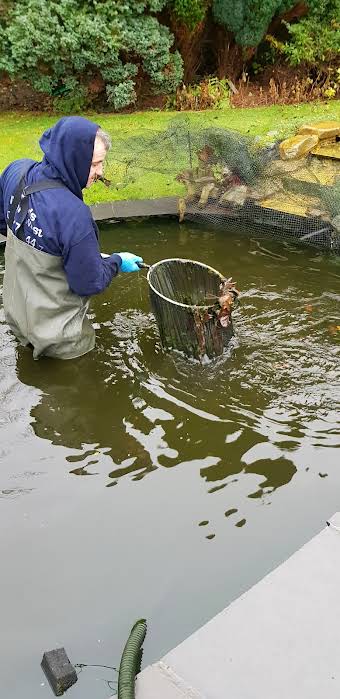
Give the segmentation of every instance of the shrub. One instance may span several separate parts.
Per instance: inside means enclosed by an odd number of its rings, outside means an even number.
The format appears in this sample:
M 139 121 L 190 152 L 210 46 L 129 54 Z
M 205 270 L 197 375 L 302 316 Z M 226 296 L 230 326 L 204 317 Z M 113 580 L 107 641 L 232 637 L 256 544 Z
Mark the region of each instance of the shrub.
M 149 77 L 154 92 L 172 92 L 182 79 L 182 62 L 179 54 L 171 52 L 173 38 L 168 28 L 162 25 L 152 13 L 159 12 L 164 6 L 167 0 L 90 0 L 18 0 L 0 20 L 0 68 L 12 77 L 25 79 L 36 89 L 55 97 L 61 104 L 71 98 L 80 109 L 92 100 L 89 85 L 99 77 L 103 82 L 108 101 L 117 110 L 133 103 L 136 98 L 136 79 L 139 72 Z
M 227 80 L 215 77 L 211 77 L 205 79 L 196 85 L 183 85 L 178 88 L 174 96 L 169 98 L 167 106 L 170 109 L 175 109 L 178 111 L 195 110 L 194 111 L 209 109 L 220 109 L 229 104 L 230 89 Z
M 283 46 L 283 52 L 288 61 L 291 65 L 297 65 L 302 62 L 311 65 L 316 65 L 320 62 L 330 62 L 340 58 L 340 0 L 309 0 L 309 14 L 299 22 L 295 24 L 286 23 L 289 33 L 289 39 Z
M 210 0 L 171 0 L 168 4 L 170 9 L 178 20 L 186 26 L 191 32 L 204 19 L 209 5 L 210 5 Z

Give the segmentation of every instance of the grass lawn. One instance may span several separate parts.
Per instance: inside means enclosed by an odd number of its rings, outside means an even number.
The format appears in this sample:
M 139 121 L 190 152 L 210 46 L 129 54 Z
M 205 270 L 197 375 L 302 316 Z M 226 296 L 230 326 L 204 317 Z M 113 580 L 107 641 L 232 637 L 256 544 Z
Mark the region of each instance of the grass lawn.
M 293 131 L 304 122 L 319 120 L 340 119 L 340 100 L 324 103 L 313 102 L 309 104 L 238 109 L 229 107 L 224 110 L 184 113 L 191 123 L 203 126 L 211 125 L 231 128 L 245 134 L 256 135 L 273 140 L 269 132 L 276 131 L 275 138 L 280 138 Z M 38 143 L 39 138 L 44 130 L 55 123 L 59 117 L 43 114 L 39 115 L 13 112 L 0 114 L 1 143 L 0 160 L 0 172 L 10 162 L 18 158 L 27 157 L 40 159 L 41 153 Z M 84 194 L 87 204 L 116 199 L 144 198 L 176 194 L 182 191 L 181 185 L 168 176 L 153 172 L 146 174 L 135 182 L 121 189 L 107 188 L 99 182 Z M 125 115 L 113 114 L 86 114 L 87 117 L 97 122 L 112 135 L 113 143 L 113 151 L 115 138 L 121 140 L 133 136 L 165 129 L 169 121 L 179 114 L 175 112 L 149 111 Z

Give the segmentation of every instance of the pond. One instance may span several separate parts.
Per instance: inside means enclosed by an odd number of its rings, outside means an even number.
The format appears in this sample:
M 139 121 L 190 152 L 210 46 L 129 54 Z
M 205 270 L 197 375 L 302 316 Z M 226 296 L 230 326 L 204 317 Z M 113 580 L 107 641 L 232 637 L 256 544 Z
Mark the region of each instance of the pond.
M 161 220 L 103 226 L 101 241 L 104 252 L 128 250 L 141 254 L 149 264 L 168 257 L 195 258 L 236 279 L 242 296 L 234 315 L 235 336 L 225 356 L 204 366 L 161 350 L 156 323 L 150 309 L 145 271 L 117 278 L 106 292 L 93 300 L 92 311 L 97 330 L 96 351 L 76 361 L 33 360 L 30 351 L 18 346 L 8 331 L 0 308 L 0 416 L 1 636 L 0 646 L 2 695 L 15 699 L 33 699 L 52 696 L 39 665 L 43 652 L 62 645 L 73 663 L 116 665 L 132 623 L 143 615 L 149 622 L 143 663 L 155 661 L 275 567 L 324 526 L 325 520 L 339 508 L 340 468 L 340 418 L 339 407 L 340 357 L 339 337 L 340 259 L 311 249 L 301 249 L 237 232 L 215 231 Z M 114 671 L 85 667 L 76 685 L 68 693 L 69 699 L 103 699 L 113 694 L 107 681 L 114 679 Z

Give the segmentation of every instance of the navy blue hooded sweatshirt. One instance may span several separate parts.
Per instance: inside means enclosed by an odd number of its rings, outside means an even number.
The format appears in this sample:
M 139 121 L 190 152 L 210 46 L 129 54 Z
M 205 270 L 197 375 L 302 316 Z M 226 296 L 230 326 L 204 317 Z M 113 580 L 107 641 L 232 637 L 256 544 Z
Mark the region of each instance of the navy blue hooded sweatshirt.
M 82 191 L 86 186 L 92 161 L 95 137 L 99 126 L 83 117 L 63 117 L 51 128 L 44 132 L 39 142 L 44 155 L 42 162 L 25 159 L 14 161 L 5 169 L 0 178 L 0 232 L 6 232 L 10 203 L 24 170 L 28 170 L 25 179 L 27 186 L 43 179 L 59 179 L 65 184 L 67 189 L 53 189 L 35 193 L 29 196 L 29 209 L 23 228 L 26 243 L 43 252 L 62 257 L 64 268 L 70 288 L 75 293 L 81 296 L 90 296 L 102 292 L 117 274 L 121 265 L 121 257 L 116 253 L 105 259 L 101 258 L 97 234 L 97 229 L 89 208 L 83 201 Z M 16 230 L 14 218 L 13 232 Z

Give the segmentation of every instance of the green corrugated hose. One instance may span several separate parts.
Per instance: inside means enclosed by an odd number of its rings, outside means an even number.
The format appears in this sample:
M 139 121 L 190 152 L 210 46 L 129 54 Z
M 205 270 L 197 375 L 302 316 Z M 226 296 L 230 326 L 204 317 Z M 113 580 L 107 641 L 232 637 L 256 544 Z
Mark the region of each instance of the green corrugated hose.
M 118 683 L 118 699 L 135 699 L 135 681 L 136 675 L 140 672 L 142 656 L 142 645 L 146 636 L 147 624 L 145 619 L 139 619 L 134 625 L 131 630 L 130 634 L 123 651 L 119 668 Z

